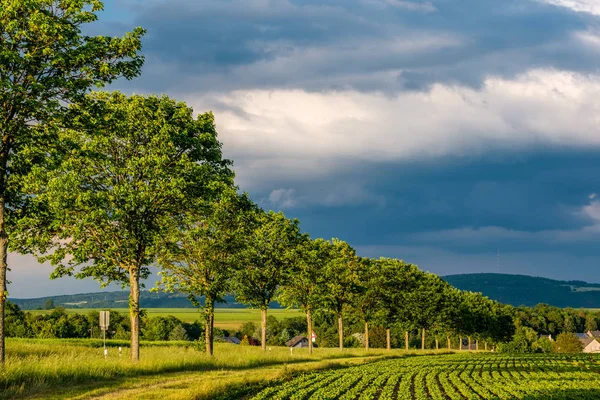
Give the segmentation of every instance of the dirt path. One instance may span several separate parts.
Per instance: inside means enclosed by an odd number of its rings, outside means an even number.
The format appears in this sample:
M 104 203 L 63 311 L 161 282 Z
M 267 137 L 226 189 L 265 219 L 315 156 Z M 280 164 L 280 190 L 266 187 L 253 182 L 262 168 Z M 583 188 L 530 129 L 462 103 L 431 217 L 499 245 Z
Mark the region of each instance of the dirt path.
M 169 400 L 192 399 L 212 399 L 229 393 L 234 398 L 239 398 L 252 389 L 260 387 L 270 381 L 299 373 L 305 371 L 354 365 L 371 362 L 386 357 L 376 356 L 374 357 L 360 357 L 333 359 L 318 361 L 309 361 L 296 364 L 284 364 L 240 370 L 225 370 L 201 372 L 187 372 L 138 377 L 70 387 L 60 391 L 54 390 L 50 393 L 39 393 L 29 399 L 71 399 L 75 400 L 90 399 L 152 399 Z

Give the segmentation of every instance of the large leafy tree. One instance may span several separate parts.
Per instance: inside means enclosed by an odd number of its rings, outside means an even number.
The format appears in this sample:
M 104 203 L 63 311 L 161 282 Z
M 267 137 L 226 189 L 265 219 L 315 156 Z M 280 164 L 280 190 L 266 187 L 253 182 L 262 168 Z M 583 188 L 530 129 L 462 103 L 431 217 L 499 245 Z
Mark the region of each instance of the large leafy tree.
M 104 283 L 117 282 L 130 287 L 131 359 L 139 360 L 139 307 L 140 279 L 149 276 L 149 266 L 155 262 L 168 234 L 191 212 L 192 205 L 213 195 L 214 182 L 232 183 L 232 175 L 228 161 L 222 159 L 220 145 L 217 138 L 212 114 L 203 114 L 194 119 L 193 110 L 184 104 L 165 97 L 126 96 L 118 92 L 89 94 L 83 103 L 71 107 L 65 121 L 59 121 L 58 134 L 61 142 L 70 145 L 53 168 L 34 168 L 26 186 L 40 210 L 24 219 L 18 232 L 25 248 L 37 254 L 41 261 L 50 260 L 56 267 L 53 276 L 74 275 L 78 278 L 91 277 Z
M 359 266 L 359 284 L 358 289 L 352 301 L 352 312 L 364 325 L 364 340 L 365 350 L 369 351 L 369 324 L 378 321 L 382 311 L 382 306 L 381 291 L 377 284 L 379 274 L 377 261 L 369 258 L 361 258 Z
M 410 297 L 410 302 L 413 306 L 412 318 L 416 326 L 421 327 L 421 348 L 425 349 L 425 334 L 426 330 L 437 326 L 443 318 L 442 317 L 446 311 L 450 306 L 448 303 L 447 289 L 449 285 L 436 275 L 429 273 L 421 272 L 422 276 L 419 280 L 419 284 Z
M 400 326 L 405 328 L 412 325 L 412 316 L 411 312 L 417 305 L 411 302 L 414 292 L 419 287 L 423 274 L 415 265 L 405 263 L 401 260 L 386 258 L 381 258 L 377 260 L 373 260 L 374 269 L 370 283 L 373 287 L 371 296 L 377 299 L 379 305 L 377 308 L 376 320 L 386 327 L 387 349 L 391 348 L 390 326 L 395 325 Z
M 163 268 L 160 284 L 165 291 L 178 291 L 186 293 L 194 304 L 202 305 L 195 299 L 199 296 L 204 296 L 205 338 L 207 354 L 213 355 L 213 344 L 214 310 L 215 302 L 224 302 L 224 296 L 235 289 L 234 283 L 237 271 L 243 264 L 252 222 L 252 216 L 255 211 L 255 206 L 246 195 L 238 195 L 233 186 L 224 186 L 212 201 L 198 203 L 193 206 L 194 210 L 169 237 L 169 245 L 164 248 L 160 257 L 160 262 Z
M 347 243 L 338 239 L 332 239 L 332 243 L 330 251 L 330 255 L 324 269 L 324 282 L 325 290 L 323 298 L 323 307 L 337 316 L 338 324 L 339 350 L 343 351 L 343 331 L 344 327 L 343 316 L 347 311 L 351 304 L 354 296 L 358 293 L 360 281 L 360 261 L 354 249 Z
M 289 273 L 293 268 L 295 249 L 301 236 L 297 220 L 288 220 L 282 213 L 270 211 L 266 213 L 261 210 L 257 210 L 253 221 L 253 228 L 249 236 L 249 242 L 243 257 L 242 264 L 237 273 L 235 291 L 237 300 L 242 303 L 261 310 L 261 341 L 262 349 L 266 351 L 266 337 L 267 309 L 278 293 L 280 285 L 290 277 Z
M 326 265 L 330 256 L 330 243 L 322 239 L 311 240 L 308 235 L 304 235 L 296 247 L 294 268 L 290 272 L 290 276 L 282 285 L 281 293 L 279 299 L 282 303 L 288 306 L 300 306 L 305 313 L 307 320 L 307 330 L 309 346 L 309 353 L 312 354 L 313 348 L 311 336 L 313 329 L 313 313 L 322 307 L 324 300 L 324 295 L 326 290 L 325 283 L 325 271 Z
M 89 37 L 81 33 L 81 27 L 96 20 L 95 12 L 102 9 L 103 2 L 96 0 L 0 0 L 0 240 L 0 363 L 4 363 L 4 310 L 7 293 L 7 254 L 15 218 L 17 220 L 25 199 L 20 184 L 22 175 L 34 164 L 44 159 L 37 153 L 57 138 L 52 135 L 46 135 L 36 126 L 64 110 L 65 105 L 78 99 L 93 86 L 102 86 L 119 77 L 133 78 L 139 74 L 143 59 L 139 54 L 143 30 L 139 27 L 121 38 L 101 36 Z

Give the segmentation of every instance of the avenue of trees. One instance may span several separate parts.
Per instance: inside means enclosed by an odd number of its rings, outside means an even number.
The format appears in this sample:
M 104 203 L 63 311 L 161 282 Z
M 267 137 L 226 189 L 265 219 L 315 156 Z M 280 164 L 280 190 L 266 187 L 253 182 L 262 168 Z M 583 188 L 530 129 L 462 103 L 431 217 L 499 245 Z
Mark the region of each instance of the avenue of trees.
M 305 313 L 308 338 L 316 318 L 334 318 L 340 350 L 344 348 L 346 322 L 363 326 L 361 341 L 367 350 L 374 328 L 385 330 L 387 348 L 392 347 L 392 330 L 408 333 L 419 329 L 423 348 L 428 335 L 462 348 L 462 338 L 491 344 L 510 339 L 515 328 L 509 308 L 478 294 L 458 291 L 438 277 L 400 260 L 360 258 L 351 246 L 340 240 L 313 239 L 301 232 L 297 220 L 288 220 L 281 212 L 265 212 L 236 188 L 230 161 L 223 158 L 212 113 L 195 115 L 188 105 L 164 96 L 128 96 L 118 92 L 91 92 L 91 88 L 103 86 L 118 78 L 132 79 L 140 74 L 143 58 L 140 54 L 143 29 L 139 27 L 119 38 L 82 35 L 82 25 L 95 21 L 103 2 L 97 0 L 0 0 L 0 245 L 0 362 L 4 361 L 4 315 L 8 249 L 33 255 L 56 266 L 51 277 L 72 276 L 97 279 L 103 285 L 115 282 L 130 289 L 129 320 L 132 361 L 139 361 L 140 313 L 139 300 L 140 286 L 153 265 L 160 270 L 159 290 L 185 292 L 193 299 L 204 295 L 204 334 L 207 354 L 213 353 L 214 325 L 214 304 L 233 292 L 239 301 L 262 311 L 261 342 L 266 349 L 269 305 L 276 300 L 287 306 L 301 308 Z

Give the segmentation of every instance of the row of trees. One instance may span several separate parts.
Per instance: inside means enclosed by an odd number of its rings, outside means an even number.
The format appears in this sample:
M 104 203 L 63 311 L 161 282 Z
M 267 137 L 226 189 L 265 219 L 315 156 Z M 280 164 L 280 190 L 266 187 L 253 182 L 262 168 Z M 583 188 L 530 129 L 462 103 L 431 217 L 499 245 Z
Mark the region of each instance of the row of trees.
M 230 160 L 223 159 L 212 113 L 195 116 L 191 108 L 167 97 L 126 95 L 119 93 L 88 93 L 91 87 L 107 84 L 119 77 L 132 78 L 138 75 L 144 58 L 139 54 L 143 29 L 139 28 L 121 38 L 82 36 L 81 25 L 94 21 L 103 4 L 97 0 L 36 0 L 20 2 L 2 0 L 0 14 L 0 214 L 0 361 L 4 361 L 4 307 L 6 296 L 7 245 L 18 252 L 31 254 L 56 266 L 52 278 L 68 275 L 98 279 L 104 286 L 114 281 L 130 288 L 131 360 L 139 360 L 140 309 L 139 305 L 140 281 L 149 275 L 151 265 L 161 268 L 160 290 L 188 292 L 191 300 L 205 295 L 205 334 L 208 353 L 212 355 L 214 304 L 233 291 L 240 302 L 262 309 L 262 344 L 265 349 L 267 310 L 273 300 L 304 309 L 310 336 L 313 313 L 331 313 L 337 317 L 340 349 L 343 345 L 344 317 L 349 312 L 360 316 L 365 328 L 365 347 L 369 346 L 369 325 L 416 327 L 496 339 L 508 333 L 510 325 L 501 305 L 474 294 L 458 292 L 436 276 L 419 271 L 415 266 L 391 259 L 360 259 L 349 245 L 339 240 L 315 240 L 300 232 L 297 220 L 288 220 L 280 213 L 264 212 L 236 189 Z

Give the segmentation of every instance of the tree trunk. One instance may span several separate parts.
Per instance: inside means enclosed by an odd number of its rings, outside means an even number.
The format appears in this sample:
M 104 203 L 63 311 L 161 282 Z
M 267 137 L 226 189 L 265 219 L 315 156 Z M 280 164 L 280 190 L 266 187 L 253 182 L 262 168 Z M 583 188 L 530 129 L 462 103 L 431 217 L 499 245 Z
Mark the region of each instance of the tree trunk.
M 205 300 L 205 334 L 206 354 L 213 357 L 214 351 L 214 346 L 213 348 L 214 340 L 214 306 L 215 300 L 207 296 Z
M 130 276 L 130 295 L 129 302 L 131 326 L 131 361 L 135 362 L 139 361 L 139 333 L 140 328 L 139 323 L 139 316 L 140 312 L 139 303 L 139 295 L 140 297 L 139 286 L 140 270 L 137 266 L 130 268 L 129 272 Z
M 339 350 L 342 351 L 343 351 L 343 318 L 341 313 L 339 313 L 338 316 L 338 324 L 339 344 Z
M 452 349 L 450 336 L 447 336 L 447 347 L 450 351 Z
M 261 312 L 261 346 L 263 351 L 266 351 L 266 329 L 267 319 L 266 321 L 267 315 L 267 309 L 262 307 Z
M 311 311 L 309 307 L 306 312 L 307 320 L 308 340 L 308 350 L 309 354 L 312 354 L 313 352 L 312 331 L 313 331 L 312 326 L 312 322 Z
M 439 350 L 439 343 L 437 337 L 435 340 L 436 348 L 436 350 Z
M 462 338 L 463 337 L 459 336 L 459 350 L 462 350 Z
M 426 349 L 425 348 L 425 328 L 422 328 L 422 350 Z
M 477 338 L 475 343 L 476 345 L 476 349 L 478 352 L 479 349 L 478 344 L 478 340 Z
M 487 351 L 488 349 L 487 341 L 485 342 L 484 343 L 484 350 Z
M 386 330 L 386 334 L 387 350 L 390 351 L 391 349 L 391 337 L 390 328 L 387 328 Z
M 8 294 L 7 291 L 7 269 L 8 241 L 8 235 L 6 229 L 6 220 L 5 216 L 6 206 L 6 183 L 8 176 L 8 162 L 11 145 L 10 135 L 8 130 L 4 130 L 2 140 L 2 146 L 3 150 L 1 155 L 0 164 L 0 255 L 0 365 L 4 365 L 5 361 L 5 307 Z
M 365 322 L 365 350 L 368 351 L 369 349 L 369 331 L 368 322 Z
M 409 349 L 409 332 L 407 331 L 405 331 L 405 350 L 408 351 Z
M 468 340 L 468 349 L 470 352 L 471 348 L 471 338 L 469 335 Z
M 8 236 L 5 227 L 4 208 L 5 210 L 4 199 L 0 197 L 0 364 L 5 364 L 5 336 L 4 334 L 5 330 L 4 326 L 5 318 L 5 307 L 7 296 L 7 265 L 8 243 Z

